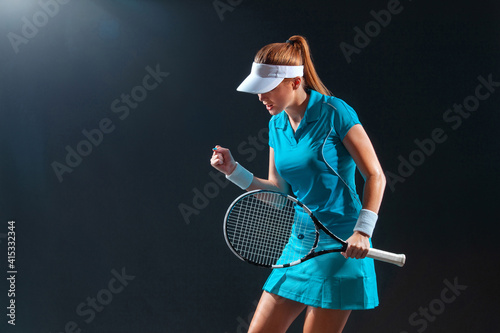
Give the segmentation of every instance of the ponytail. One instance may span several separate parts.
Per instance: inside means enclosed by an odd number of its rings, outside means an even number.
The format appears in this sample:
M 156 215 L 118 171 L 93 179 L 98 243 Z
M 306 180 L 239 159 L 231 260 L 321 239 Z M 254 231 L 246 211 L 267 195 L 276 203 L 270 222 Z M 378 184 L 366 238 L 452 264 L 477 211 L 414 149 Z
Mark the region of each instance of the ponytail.
M 306 91 L 312 89 L 324 95 L 333 96 L 333 95 L 322 82 L 315 69 L 307 40 L 303 36 L 295 35 L 291 37 L 284 43 L 274 43 L 264 46 L 256 55 L 254 61 L 257 63 L 276 65 L 282 65 L 295 66 L 304 65 L 304 88 Z

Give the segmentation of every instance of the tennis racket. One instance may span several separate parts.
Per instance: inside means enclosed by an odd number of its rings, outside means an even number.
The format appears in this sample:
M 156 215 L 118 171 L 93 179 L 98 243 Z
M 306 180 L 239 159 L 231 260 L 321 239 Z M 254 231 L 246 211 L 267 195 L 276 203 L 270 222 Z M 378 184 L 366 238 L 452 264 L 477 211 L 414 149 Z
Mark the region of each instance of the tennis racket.
M 231 204 L 226 213 L 224 221 L 224 234 L 226 242 L 234 254 L 242 260 L 260 266 L 274 268 L 281 268 L 293 266 L 320 255 L 335 252 L 344 252 L 347 248 L 347 243 L 335 235 L 322 224 L 305 205 L 292 196 L 277 192 L 265 190 L 254 190 L 240 196 Z M 397 254 L 370 248 L 367 257 L 397 265 L 401 267 L 405 264 L 406 258 L 404 254 Z M 338 247 L 325 250 L 315 251 L 320 240 L 320 229 L 338 243 Z

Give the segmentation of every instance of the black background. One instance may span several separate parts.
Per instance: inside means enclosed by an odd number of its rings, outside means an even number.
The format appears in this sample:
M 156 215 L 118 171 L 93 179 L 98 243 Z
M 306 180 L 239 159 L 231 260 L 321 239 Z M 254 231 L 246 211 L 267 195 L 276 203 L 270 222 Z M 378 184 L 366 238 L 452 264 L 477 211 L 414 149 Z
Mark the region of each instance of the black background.
M 353 312 L 344 332 L 494 332 L 500 327 L 496 316 L 498 289 L 498 187 L 499 141 L 496 136 L 499 118 L 500 87 L 478 89 L 482 95 L 489 93 L 460 123 L 446 119 L 447 110 L 474 98 L 481 77 L 500 83 L 500 5 L 495 1 L 444 1 L 402 0 L 387 26 L 373 31 L 368 44 L 346 58 L 341 49 L 341 42 L 355 46 L 356 26 L 363 30 L 374 18 L 370 11 L 379 12 L 397 1 L 221 1 L 231 10 L 216 10 L 213 1 L 71 1 L 51 7 L 52 14 L 45 23 L 38 1 L 0 1 L 0 277 L 1 332 L 64 332 L 66 326 L 77 326 L 83 332 L 245 332 L 268 271 L 241 262 L 228 251 L 222 235 L 222 220 L 227 206 L 242 191 L 218 177 L 208 163 L 215 143 L 231 148 L 236 159 L 261 178 L 267 175 L 267 149 L 263 140 L 269 116 L 255 95 L 238 93 L 235 89 L 248 73 L 255 53 L 265 44 L 285 41 L 290 35 L 301 34 L 309 40 L 317 70 L 330 91 L 350 104 L 357 112 L 371 138 L 389 181 L 373 241 L 377 248 L 406 253 L 408 259 L 405 268 L 377 263 L 380 306 L 374 310 Z M 114 127 L 60 182 L 52 163 L 66 164 L 67 146 L 74 148 L 106 117 Z M 142 83 L 148 68 L 166 73 L 160 83 L 122 120 L 110 105 Z M 9 220 L 16 221 L 16 326 L 8 325 L 7 230 Z M 8 36 L 21 35 L 25 19 L 39 22 L 38 32 L 14 48 Z M 77 313 L 77 306 L 99 296 L 108 303 L 91 317 Z M 114 277 L 112 271 L 129 275 L 127 285 L 114 295 L 105 291 Z M 435 129 L 442 129 L 442 142 L 427 146 L 427 154 L 419 153 L 418 142 L 429 142 Z M 402 160 L 415 162 L 413 169 L 404 169 Z M 461 285 L 454 295 L 446 283 Z M 299 319 L 289 332 L 301 332 Z

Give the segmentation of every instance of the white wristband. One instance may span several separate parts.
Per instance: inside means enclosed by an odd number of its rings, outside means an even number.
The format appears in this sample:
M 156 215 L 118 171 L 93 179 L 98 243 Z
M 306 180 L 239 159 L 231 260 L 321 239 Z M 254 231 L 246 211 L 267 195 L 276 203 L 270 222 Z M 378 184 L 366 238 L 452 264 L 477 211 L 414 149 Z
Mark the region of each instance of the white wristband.
M 378 215 L 374 212 L 366 209 L 362 209 L 360 212 L 357 222 L 354 228 L 354 231 L 358 231 L 362 232 L 366 234 L 370 237 L 372 236 L 378 217 Z
M 230 175 L 226 175 L 226 178 L 244 190 L 248 188 L 252 182 L 253 180 L 253 174 L 249 171 L 243 167 L 237 162 L 236 161 L 236 165 L 237 165 L 235 169 Z

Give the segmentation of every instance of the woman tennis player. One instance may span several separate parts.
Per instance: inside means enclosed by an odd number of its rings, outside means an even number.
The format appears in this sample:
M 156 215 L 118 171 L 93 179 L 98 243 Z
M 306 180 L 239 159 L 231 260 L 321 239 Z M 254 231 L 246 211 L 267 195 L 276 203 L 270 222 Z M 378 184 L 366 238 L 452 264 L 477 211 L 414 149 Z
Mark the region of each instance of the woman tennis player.
M 270 155 L 268 179 L 258 178 L 235 161 L 227 147 L 215 146 L 211 160 L 211 165 L 225 174 L 228 179 L 245 190 L 266 189 L 287 193 L 291 190 L 296 197 L 311 209 L 321 222 L 341 238 L 346 239 L 349 245 L 344 254 L 334 253 L 321 256 L 292 267 L 273 270 L 263 288 L 263 293 L 249 328 L 249 332 L 284 332 L 305 308 L 304 332 L 342 332 L 352 310 L 375 308 L 378 304 L 376 278 L 373 260 L 365 257 L 371 245 L 370 239 L 376 223 L 385 185 L 385 177 L 369 138 L 361 125 L 356 112 L 342 100 L 333 96 L 319 78 L 314 67 L 306 39 L 301 36 L 292 36 L 284 43 L 275 43 L 264 46 L 255 57 L 250 74 L 236 90 L 256 94 L 272 116 L 269 125 L 269 137 Z M 356 193 L 355 180 L 356 166 L 360 171 L 365 180 L 362 201 Z M 324 237 L 317 250 L 329 247 L 328 237 Z

